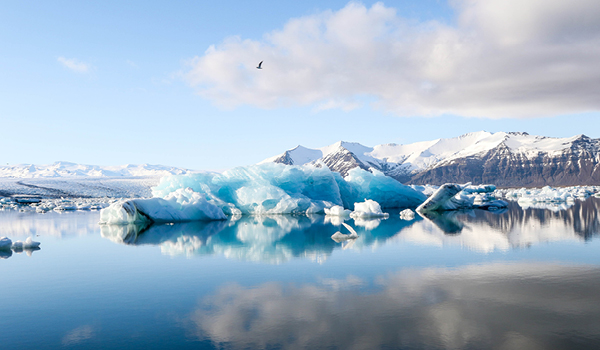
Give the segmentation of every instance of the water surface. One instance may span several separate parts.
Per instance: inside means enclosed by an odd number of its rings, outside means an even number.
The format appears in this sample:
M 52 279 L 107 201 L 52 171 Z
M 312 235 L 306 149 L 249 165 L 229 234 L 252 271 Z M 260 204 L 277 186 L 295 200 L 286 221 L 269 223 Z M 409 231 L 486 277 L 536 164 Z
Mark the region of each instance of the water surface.
M 42 243 L 40 251 L 2 256 L 0 271 L 3 277 L 0 326 L 3 349 L 107 349 L 216 348 L 239 349 L 257 348 L 276 349 L 332 348 L 349 349 L 395 348 L 406 349 L 537 349 L 599 348 L 600 344 L 600 241 L 599 200 L 592 198 L 564 210 L 522 209 L 514 202 L 505 212 L 455 212 L 404 221 L 393 210 L 388 220 L 345 221 L 359 232 L 358 240 L 337 243 L 330 238 L 337 230 L 347 234 L 339 218 L 294 216 L 248 217 L 220 222 L 149 226 L 99 226 L 99 212 L 46 213 L 0 212 L 0 234 L 15 240 L 32 236 Z

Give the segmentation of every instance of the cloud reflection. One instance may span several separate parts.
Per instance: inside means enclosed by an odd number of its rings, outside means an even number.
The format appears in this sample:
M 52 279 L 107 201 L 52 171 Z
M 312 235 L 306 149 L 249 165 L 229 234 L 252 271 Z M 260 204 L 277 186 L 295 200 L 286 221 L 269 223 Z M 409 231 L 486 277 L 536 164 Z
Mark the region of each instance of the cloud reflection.
M 249 288 L 236 285 L 230 285 L 203 299 L 197 310 L 190 314 L 188 324 L 194 336 L 201 339 L 209 338 L 218 345 L 234 349 L 258 348 L 283 348 L 287 349 L 324 348 L 356 349 L 393 348 L 488 349 L 520 348 L 535 349 L 591 348 L 600 345 L 600 293 L 600 269 L 596 267 L 530 264 L 493 264 L 472 266 L 456 269 L 431 269 L 404 271 L 380 278 L 374 290 L 365 290 L 363 282 L 353 277 L 334 283 L 329 279 L 320 284 L 288 285 L 269 283 Z

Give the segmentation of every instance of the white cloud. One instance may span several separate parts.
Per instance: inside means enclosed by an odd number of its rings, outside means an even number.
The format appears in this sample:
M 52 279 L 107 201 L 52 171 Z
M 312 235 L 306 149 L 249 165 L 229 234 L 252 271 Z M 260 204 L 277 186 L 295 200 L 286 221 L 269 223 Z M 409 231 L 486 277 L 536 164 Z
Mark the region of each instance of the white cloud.
M 403 18 L 395 9 L 378 3 L 369 8 L 359 3 L 350 3 L 340 11 L 326 11 L 310 16 L 292 19 L 281 29 L 265 34 L 261 41 L 230 37 L 219 44 L 209 47 L 203 55 L 190 60 L 190 69 L 185 73 L 186 80 L 203 96 L 224 107 L 246 104 L 269 108 L 292 105 L 312 105 L 318 110 L 331 108 L 354 109 L 365 100 L 375 100 L 375 106 L 400 115 L 438 115 L 446 113 L 494 118 L 546 116 L 600 110 L 600 100 L 596 97 L 600 88 L 600 13 L 600 8 L 594 0 L 454 0 L 453 4 L 457 11 L 457 26 L 450 26 L 434 21 L 419 23 Z M 264 60 L 262 71 L 255 68 L 260 60 Z
M 75 59 L 68 59 L 62 56 L 57 59 L 62 65 L 71 70 L 80 73 L 87 73 L 91 68 L 90 64 L 84 63 Z

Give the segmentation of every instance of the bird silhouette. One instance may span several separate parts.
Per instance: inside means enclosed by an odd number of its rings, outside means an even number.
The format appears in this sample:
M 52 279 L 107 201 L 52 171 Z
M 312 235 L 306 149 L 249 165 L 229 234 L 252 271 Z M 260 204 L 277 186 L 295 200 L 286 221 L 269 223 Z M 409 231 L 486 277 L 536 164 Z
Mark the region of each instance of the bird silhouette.
M 262 69 L 262 65 L 263 61 L 261 61 L 256 68 L 258 69 Z

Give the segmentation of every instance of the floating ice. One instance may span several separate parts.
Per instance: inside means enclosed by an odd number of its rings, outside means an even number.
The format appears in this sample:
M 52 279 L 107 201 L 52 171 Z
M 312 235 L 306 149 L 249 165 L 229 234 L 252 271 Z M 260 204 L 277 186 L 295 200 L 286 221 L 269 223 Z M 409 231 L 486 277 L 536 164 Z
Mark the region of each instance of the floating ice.
M 567 206 L 572 205 L 577 199 L 584 199 L 592 195 L 597 194 L 600 189 L 598 186 L 578 186 L 559 188 L 555 188 L 548 186 L 541 188 L 525 188 L 515 189 L 497 190 L 496 195 L 503 195 L 508 199 L 517 200 L 518 204 L 523 208 L 544 207 L 541 203 L 551 204 L 566 203 Z M 555 206 L 559 208 L 564 206 Z
M 227 219 L 225 215 L 221 209 L 213 204 L 208 202 L 203 195 L 190 189 L 179 189 L 170 193 L 164 198 L 138 199 L 116 202 L 107 208 L 102 210 L 100 223 L 125 224 L 149 222 L 175 222 L 198 221 L 221 220 Z
M 417 208 L 417 212 L 422 213 L 428 212 L 453 210 L 469 208 L 495 209 L 507 207 L 507 203 L 501 200 L 496 200 L 490 193 L 495 190 L 495 185 L 490 185 L 470 186 L 470 184 L 461 185 L 453 183 L 449 183 L 443 185 L 423 203 Z
M 343 206 L 347 209 L 354 203 L 366 198 L 377 201 L 384 207 L 403 207 L 416 206 L 426 199 L 424 195 L 379 172 L 372 173 L 359 169 L 353 169 L 345 179 L 325 167 L 307 166 L 292 166 L 273 163 L 234 168 L 221 174 L 213 173 L 204 173 L 164 177 L 152 191 L 155 198 L 144 200 L 132 200 L 112 205 L 101 212 L 101 223 L 126 223 L 146 221 L 170 222 L 223 219 L 224 215 L 247 214 L 263 215 L 280 214 L 300 214 L 325 213 L 326 208 L 331 213 L 344 213 Z M 186 197 L 192 195 L 199 200 L 184 206 L 170 205 L 160 199 L 168 200 L 174 194 L 181 195 L 184 188 Z M 179 210 L 203 212 L 205 215 L 178 215 Z M 363 215 L 378 215 L 373 211 L 366 208 Z M 214 213 L 214 208 L 220 209 L 221 213 Z M 199 205 L 202 209 L 192 209 Z
M 414 219 L 415 217 L 415 212 L 410 209 L 406 209 L 400 212 L 400 218 L 403 220 L 405 220 L 409 221 Z
M 388 217 L 390 214 L 382 212 L 380 204 L 373 200 L 368 199 L 363 202 L 354 204 L 354 211 L 349 215 L 353 218 L 362 218 L 383 217 Z
M 171 176 L 162 178 L 158 186 L 154 187 L 152 191 L 155 197 L 164 197 L 177 189 L 189 187 L 194 191 L 203 194 L 209 202 L 219 207 L 228 215 L 234 213 L 270 215 L 277 214 L 323 213 L 325 208 L 329 208 L 335 205 L 342 205 L 342 201 L 337 183 L 333 173 L 328 168 L 319 168 L 312 166 L 288 166 L 280 164 L 271 163 L 266 164 L 235 168 L 219 174 L 193 174 L 181 176 Z
M 358 238 L 358 235 L 354 234 L 343 234 L 339 231 L 335 233 L 330 237 L 336 242 L 339 243 L 347 240 L 354 239 Z
M 326 215 L 331 216 L 347 217 L 348 216 L 353 212 L 349 211 L 351 210 L 345 209 L 341 206 L 332 206 L 334 207 L 324 209 Z
M 12 256 L 12 251 L 19 253 L 24 251 L 24 250 L 28 252 L 29 256 L 32 250 L 39 250 L 40 242 L 36 242 L 31 239 L 31 237 L 28 237 L 25 242 L 19 241 L 13 241 L 7 237 L 0 237 L 0 258 L 6 259 Z
M 6 237 L 1 237 L 0 240 L 0 250 L 6 251 L 11 249 L 12 247 L 12 240 Z
M 454 210 L 459 208 L 463 204 L 455 200 L 452 199 L 467 186 L 451 183 L 443 185 L 424 202 L 417 208 L 418 212 L 440 211 L 449 210 Z
M 339 231 L 333 234 L 331 237 L 335 242 L 339 243 L 344 241 L 357 239 L 359 237 L 356 231 L 350 226 L 348 224 L 342 223 L 350 232 L 350 234 L 343 234 Z
M 17 241 L 13 242 L 12 249 L 16 251 L 29 250 L 34 249 L 38 249 L 40 245 L 40 242 L 33 241 L 31 237 L 28 237 L 25 242 Z

